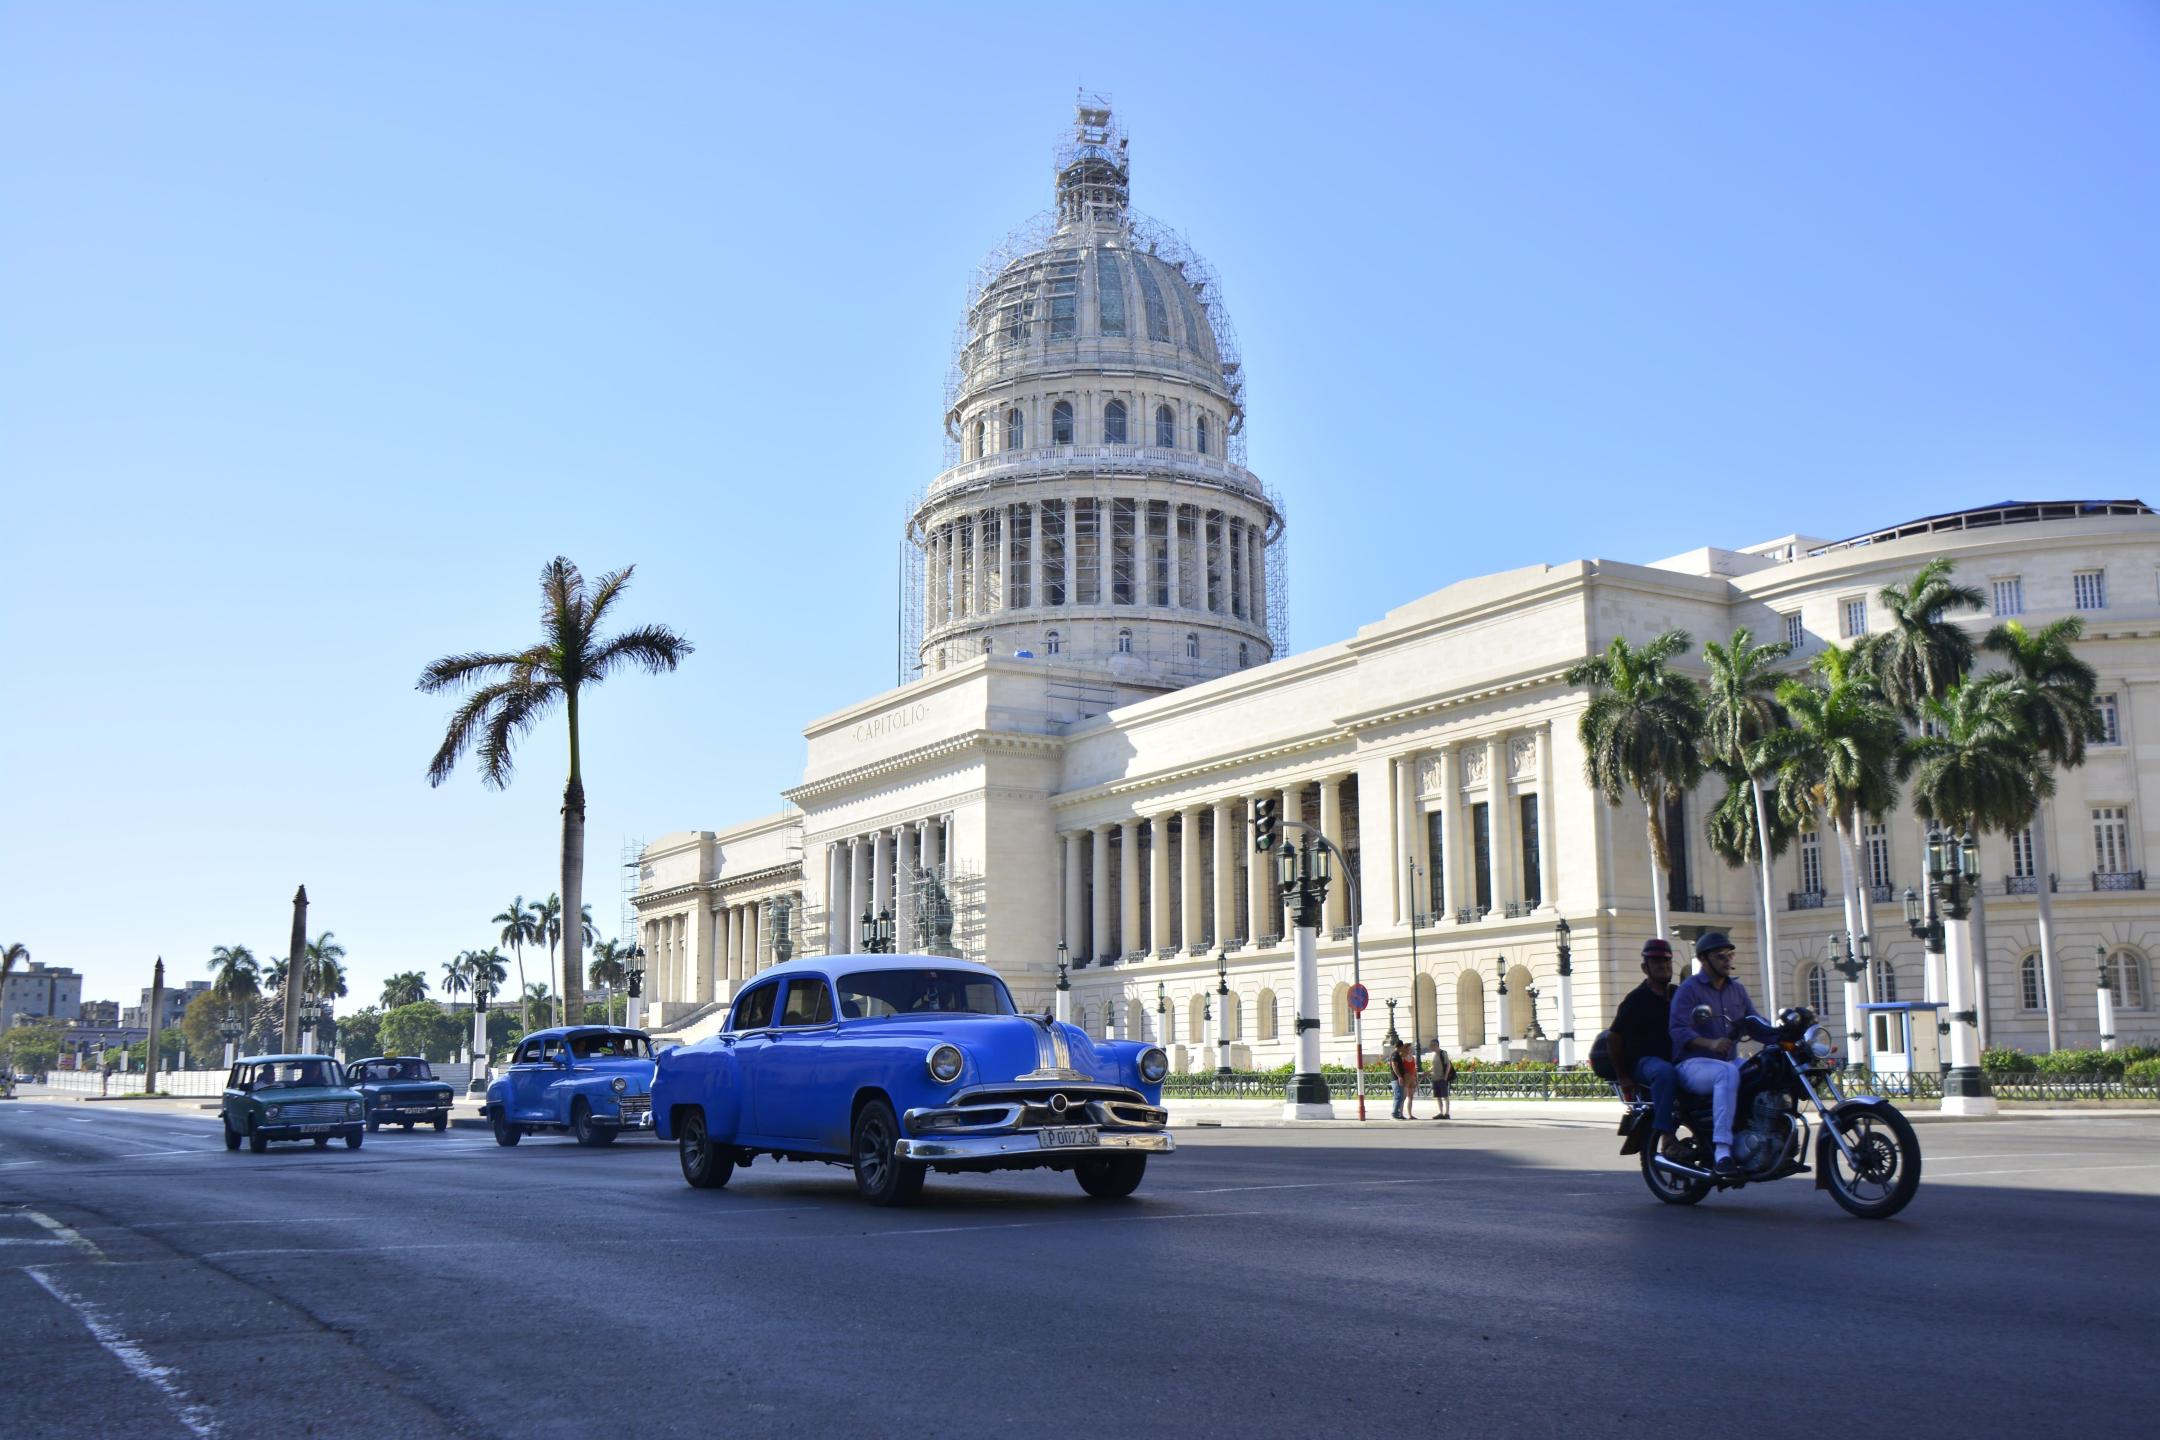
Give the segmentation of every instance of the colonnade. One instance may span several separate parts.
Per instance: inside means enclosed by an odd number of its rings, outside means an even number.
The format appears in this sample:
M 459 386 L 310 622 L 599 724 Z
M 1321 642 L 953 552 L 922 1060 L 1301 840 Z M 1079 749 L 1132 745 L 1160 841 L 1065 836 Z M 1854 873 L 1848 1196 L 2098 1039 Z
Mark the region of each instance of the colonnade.
M 803 904 L 800 892 L 708 906 L 645 919 L 639 925 L 639 942 L 646 954 L 647 994 L 656 1001 L 702 1003 L 726 997 L 736 986 L 772 962 L 773 908 L 784 902 L 798 918 Z M 799 919 L 790 922 L 799 934 L 799 923 Z
M 951 827 L 947 816 L 930 816 L 827 842 L 825 857 L 826 954 L 852 954 L 862 949 L 859 924 L 863 914 L 889 910 L 895 920 L 895 948 L 903 953 L 916 949 L 915 878 L 926 870 L 948 879 L 952 872 Z
M 1398 919 L 1468 921 L 1551 906 L 1557 883 L 1554 855 L 1552 748 L 1550 721 L 1527 729 L 1495 732 L 1396 758 L 1397 822 L 1394 844 Z

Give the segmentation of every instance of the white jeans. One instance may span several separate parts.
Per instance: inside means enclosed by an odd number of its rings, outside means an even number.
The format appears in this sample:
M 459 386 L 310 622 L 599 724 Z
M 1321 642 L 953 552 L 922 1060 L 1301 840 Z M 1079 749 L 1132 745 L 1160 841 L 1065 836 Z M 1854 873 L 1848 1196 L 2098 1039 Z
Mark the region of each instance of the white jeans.
M 1707 1056 L 1691 1056 L 1680 1061 L 1676 1067 L 1682 1088 L 1692 1093 L 1709 1095 L 1712 1099 L 1713 1142 L 1716 1147 L 1730 1148 L 1732 1141 L 1740 1077 L 1739 1065 L 1733 1061 Z

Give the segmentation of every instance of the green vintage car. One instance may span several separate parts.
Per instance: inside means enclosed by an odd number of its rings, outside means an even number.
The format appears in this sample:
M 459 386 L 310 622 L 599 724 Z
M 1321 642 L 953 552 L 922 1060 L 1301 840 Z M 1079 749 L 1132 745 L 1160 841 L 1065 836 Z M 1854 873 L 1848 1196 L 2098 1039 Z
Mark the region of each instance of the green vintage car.
M 221 1101 L 225 1148 L 236 1151 L 244 1138 L 253 1153 L 263 1153 L 271 1141 L 311 1140 L 317 1148 L 325 1148 L 333 1136 L 342 1136 L 347 1147 L 355 1150 L 363 1144 L 364 1105 L 359 1092 L 349 1086 L 339 1062 L 326 1055 L 297 1054 L 243 1057 L 232 1069 Z

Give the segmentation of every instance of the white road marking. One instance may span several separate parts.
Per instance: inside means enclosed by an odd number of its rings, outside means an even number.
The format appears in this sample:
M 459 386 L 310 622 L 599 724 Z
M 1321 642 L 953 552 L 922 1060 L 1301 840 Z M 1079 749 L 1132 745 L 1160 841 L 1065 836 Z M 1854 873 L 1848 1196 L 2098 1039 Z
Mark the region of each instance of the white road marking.
M 203 1253 L 199 1258 L 218 1259 L 242 1256 L 271 1255 L 365 1254 L 446 1249 L 472 1249 L 470 1242 L 450 1242 L 372 1246 L 338 1247 L 307 1247 L 239 1248 Z
M 2139 1164 L 2080 1166 L 2021 1167 L 1971 1172 L 1958 1172 L 1938 1177 L 1945 1180 L 2023 1173 L 2053 1173 L 2065 1175 L 2079 1175 L 2098 1171 L 2141 1170 L 2160 1169 L 2160 1162 Z
M 102 1260 L 106 1258 L 101 1249 L 76 1230 L 40 1212 L 25 1210 L 20 1213 L 66 1242 L 84 1251 L 96 1259 Z
M 1437 1183 L 1432 1176 L 1381 1180 L 1308 1182 L 1221 1187 L 1206 1189 L 1185 1190 L 1177 1193 L 1195 1195 L 1314 1188 L 1325 1188 L 1329 1189 Z
M 1023 1228 L 1039 1228 L 1044 1226 L 1244 1217 L 1259 1215 L 1265 1212 L 1192 1212 L 1173 1214 L 1144 1214 L 954 1226 L 872 1232 L 875 1238 L 960 1233 L 970 1233 Z
M 63 1239 L 43 1237 L 0 1237 L 0 1246 L 18 1245 L 55 1246 L 66 1245 L 71 1242 Z
M 139 1344 L 112 1326 L 100 1309 L 50 1278 L 39 1268 L 29 1268 L 24 1271 L 44 1289 L 74 1313 L 95 1340 L 133 1374 L 159 1391 L 173 1408 L 180 1421 L 195 1436 L 208 1440 L 219 1432 L 208 1408 L 197 1403 L 173 1380 L 174 1370 L 153 1362 Z
M 1999 1152 L 1979 1154 L 1948 1154 L 1926 1150 L 1925 1157 L 1928 1163 L 2005 1158 L 2106 1158 L 2089 1152 Z

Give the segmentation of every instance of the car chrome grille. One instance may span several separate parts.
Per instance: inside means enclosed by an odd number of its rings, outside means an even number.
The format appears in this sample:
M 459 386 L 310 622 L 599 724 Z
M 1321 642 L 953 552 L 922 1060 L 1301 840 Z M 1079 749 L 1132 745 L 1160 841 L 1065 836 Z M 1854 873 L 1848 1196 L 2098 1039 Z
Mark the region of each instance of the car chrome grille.
M 324 1101 L 295 1104 L 282 1106 L 278 1117 L 273 1123 L 320 1123 L 339 1120 L 346 1118 L 346 1101 Z
M 651 1098 L 649 1094 L 619 1096 L 620 1113 L 624 1122 L 641 1121 L 649 1114 L 651 1106 Z

